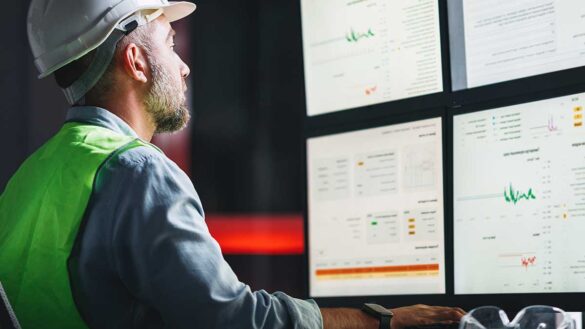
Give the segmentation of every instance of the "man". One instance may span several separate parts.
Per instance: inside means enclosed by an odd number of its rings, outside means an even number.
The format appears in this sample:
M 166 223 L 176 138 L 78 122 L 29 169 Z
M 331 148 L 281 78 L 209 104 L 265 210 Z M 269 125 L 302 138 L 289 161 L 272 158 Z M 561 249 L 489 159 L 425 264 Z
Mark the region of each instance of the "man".
M 149 143 L 154 133 L 178 131 L 190 120 L 185 98 L 186 86 L 184 80 L 191 72 L 174 51 L 172 21 L 185 17 L 195 10 L 195 5 L 185 2 L 169 3 L 165 0 L 32 0 L 28 19 L 29 41 L 42 78 L 53 74 L 72 106 L 62 129 L 26 161 L 12 178 L 0 199 L 0 278 L 24 328 L 376 328 L 390 320 L 389 315 L 371 316 L 357 309 L 321 309 L 312 301 L 299 300 L 280 293 L 254 292 L 238 280 L 222 256 L 218 245 L 208 233 L 201 203 L 188 177 L 158 149 Z M 393 309 L 392 328 L 442 321 L 458 321 L 463 310 L 419 305 Z

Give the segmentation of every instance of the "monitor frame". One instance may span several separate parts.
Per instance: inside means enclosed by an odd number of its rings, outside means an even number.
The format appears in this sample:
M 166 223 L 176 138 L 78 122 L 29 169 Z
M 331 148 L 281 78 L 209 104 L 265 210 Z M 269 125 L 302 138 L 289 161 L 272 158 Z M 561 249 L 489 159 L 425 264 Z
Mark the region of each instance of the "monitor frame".
M 438 305 L 445 301 L 445 297 L 451 289 L 448 278 L 451 274 L 451 264 L 448 241 L 453 240 L 448 236 L 452 230 L 447 221 L 445 209 L 447 205 L 445 177 L 447 169 L 444 165 L 447 152 L 445 147 L 447 134 L 445 108 L 434 108 L 407 114 L 392 116 L 387 116 L 383 119 L 355 122 L 341 126 L 316 129 L 307 135 L 303 146 L 305 150 L 303 158 L 303 175 L 304 179 L 303 186 L 304 210 L 304 236 L 305 244 L 304 263 L 307 288 L 306 297 L 315 299 L 321 307 L 359 307 L 366 302 L 373 302 L 388 306 L 398 306 L 407 304 L 420 303 L 422 299 L 426 303 Z M 308 219 L 308 190 L 307 159 L 306 146 L 309 138 L 320 137 L 363 130 L 413 122 L 433 118 L 441 118 L 443 168 L 442 172 L 443 186 L 443 209 L 445 273 L 445 294 L 441 293 L 433 294 L 399 295 L 355 296 L 323 297 L 316 297 L 310 296 L 309 250 L 311 247 L 309 239 Z
M 453 91 L 452 78 L 452 70 L 448 73 L 450 82 L 448 91 L 452 94 L 452 102 L 453 106 L 460 106 L 474 104 L 480 102 L 488 102 L 497 99 L 504 99 L 512 97 L 520 97 L 526 94 L 542 92 L 553 89 L 562 88 L 569 88 L 573 85 L 582 83 L 585 75 L 585 66 L 582 66 L 535 75 L 528 76 L 511 80 L 507 80 L 479 86 Z M 446 0 L 447 4 L 445 15 L 446 15 L 448 35 L 455 29 L 450 21 L 451 12 L 449 10 L 449 3 L 456 0 Z M 451 51 L 454 46 L 450 37 L 447 41 L 449 50 L 449 67 L 453 67 Z
M 561 308 L 568 312 L 585 312 L 585 305 L 582 301 L 585 297 L 585 292 L 561 293 L 532 293 L 482 294 L 454 294 L 454 241 L 455 237 L 454 230 L 454 183 L 453 179 L 446 180 L 447 194 L 449 204 L 446 208 L 446 216 L 451 228 L 450 255 L 451 263 L 447 265 L 451 267 L 450 285 L 452 289 L 449 293 L 449 298 L 453 305 L 457 305 L 469 310 L 476 307 L 487 305 L 506 306 L 506 312 L 517 312 L 527 305 L 553 305 Z M 447 117 L 449 128 L 447 142 L 450 151 L 445 165 L 448 169 L 447 177 L 454 177 L 454 155 L 453 151 L 454 133 L 453 125 L 454 117 L 458 115 L 487 111 L 500 108 L 561 97 L 585 92 L 585 82 L 568 88 L 557 88 L 542 92 L 526 93 L 521 96 L 475 103 L 471 105 L 448 109 Z M 507 305 L 502 305 L 503 301 Z
M 356 118 L 363 119 L 370 119 L 384 117 L 387 113 L 402 114 L 412 110 L 421 110 L 436 107 L 438 98 L 443 105 L 447 100 L 445 97 L 451 89 L 451 73 L 449 50 L 448 33 L 447 10 L 446 1 L 439 1 L 438 11 L 441 60 L 442 84 L 442 92 L 439 92 L 407 98 L 388 101 L 349 109 L 339 110 L 331 112 L 308 116 L 307 111 L 306 86 L 305 63 L 304 56 L 302 61 L 303 71 L 303 96 L 305 100 L 303 110 L 306 125 L 310 129 L 318 128 L 324 126 L 332 126 L 344 122 L 353 122 Z M 302 40 L 302 24 L 300 32 Z

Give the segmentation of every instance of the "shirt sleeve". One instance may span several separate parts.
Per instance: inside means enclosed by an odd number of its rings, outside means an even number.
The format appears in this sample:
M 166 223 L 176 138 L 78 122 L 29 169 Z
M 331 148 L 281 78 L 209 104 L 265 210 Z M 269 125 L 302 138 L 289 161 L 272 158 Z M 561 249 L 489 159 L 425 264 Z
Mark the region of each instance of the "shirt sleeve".
M 112 264 L 129 292 L 139 300 L 157 310 L 167 326 L 174 328 L 238 328 L 247 329 L 274 328 L 322 328 L 321 313 L 314 301 L 299 300 L 280 292 L 270 294 L 263 290 L 251 291 L 250 287 L 239 281 L 227 262 L 223 259 L 219 245 L 211 236 L 205 223 L 203 210 L 198 196 L 189 178 L 173 162 L 157 151 L 141 147 L 126 152 L 115 161 L 109 161 L 100 175 L 100 182 L 115 184 L 116 188 L 111 188 L 108 192 L 112 201 L 110 205 L 115 212 L 112 227 Z

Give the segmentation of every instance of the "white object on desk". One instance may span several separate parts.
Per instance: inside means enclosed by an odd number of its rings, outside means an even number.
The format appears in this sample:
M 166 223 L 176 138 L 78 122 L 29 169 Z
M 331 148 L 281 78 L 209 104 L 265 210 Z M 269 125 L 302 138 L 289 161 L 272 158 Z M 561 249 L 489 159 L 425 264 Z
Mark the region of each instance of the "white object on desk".
M 569 315 L 575 320 L 575 329 L 582 329 L 582 312 L 565 312 Z

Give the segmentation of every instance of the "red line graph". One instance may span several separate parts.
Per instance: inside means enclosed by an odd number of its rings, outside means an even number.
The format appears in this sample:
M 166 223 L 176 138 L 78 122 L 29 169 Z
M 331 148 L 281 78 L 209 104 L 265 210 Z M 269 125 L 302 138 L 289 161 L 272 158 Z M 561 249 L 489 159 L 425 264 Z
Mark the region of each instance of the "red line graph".
M 522 257 L 521 259 L 521 263 L 524 268 L 525 266 L 525 269 L 528 269 L 529 266 L 534 266 L 536 262 L 536 256 L 531 256 L 533 257 Z
M 553 132 L 558 130 L 558 128 L 555 124 L 554 121 L 554 117 L 552 116 L 550 116 L 548 120 L 547 128 L 549 132 Z
M 374 87 L 367 87 L 365 90 L 365 94 L 367 95 L 371 95 L 376 92 L 377 88 L 377 86 L 372 86 Z

